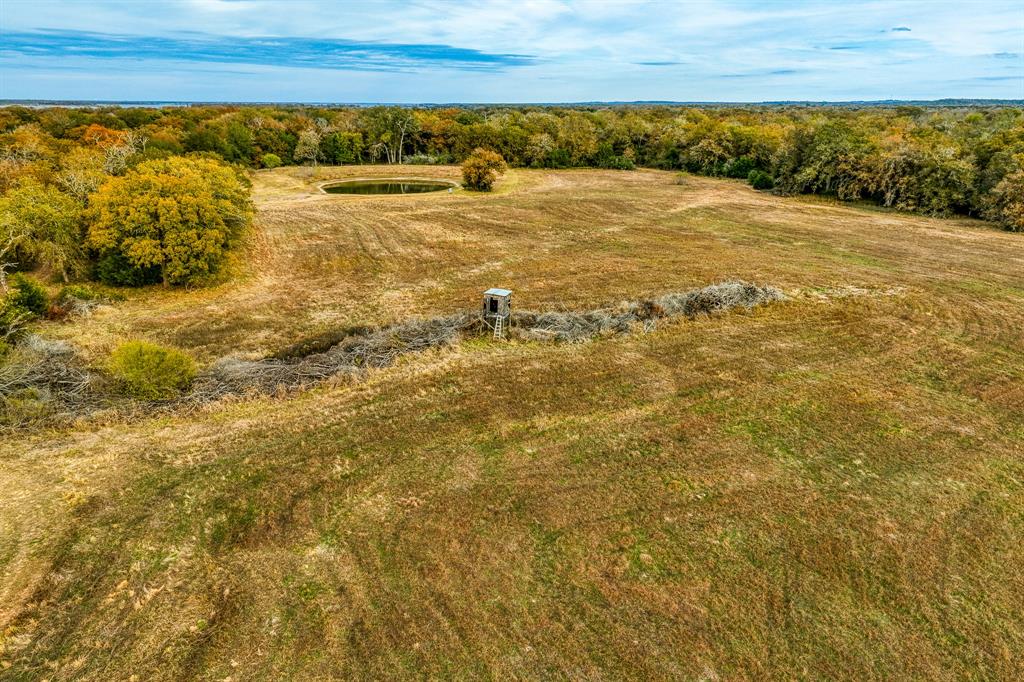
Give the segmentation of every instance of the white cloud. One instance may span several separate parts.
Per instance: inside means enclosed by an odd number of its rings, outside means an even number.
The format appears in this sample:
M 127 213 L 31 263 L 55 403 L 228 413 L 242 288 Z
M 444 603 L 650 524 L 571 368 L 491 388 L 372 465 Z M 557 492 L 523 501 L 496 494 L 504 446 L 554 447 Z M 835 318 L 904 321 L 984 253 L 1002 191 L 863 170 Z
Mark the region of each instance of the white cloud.
M 163 3 L 113 0 L 74 3 L 52 0 L 0 0 L 0 30 L 64 29 L 147 36 L 171 36 L 191 31 L 231 37 L 301 37 L 416 44 L 436 44 L 491 53 L 527 54 L 537 57 L 535 65 L 511 67 L 497 73 L 455 74 L 441 67 L 425 68 L 415 75 L 264 68 L 267 79 L 230 83 L 216 75 L 234 66 L 148 63 L 153 82 L 167 89 L 156 98 L 210 98 L 207 92 L 232 92 L 229 99 L 351 99 L 356 92 L 360 101 L 400 97 L 406 101 L 533 101 L 659 99 L 723 100 L 921 98 L 951 96 L 1024 97 L 1024 64 L 1021 59 L 992 59 L 991 54 L 1024 54 L 1024 5 L 1018 1 L 930 2 L 903 0 L 842 3 L 825 0 L 796 0 L 786 3 L 749 0 L 711 0 L 643 2 L 639 0 L 500 0 L 460 3 L 431 0 L 365 0 L 349 3 L 308 0 L 170 0 Z M 27 61 L 0 60 L 0 97 L 67 97 L 61 93 L 81 87 L 41 61 Z M 89 83 L 100 83 L 116 97 L 137 99 L 139 80 L 122 62 L 93 60 Z M 179 77 L 192 69 L 195 79 Z

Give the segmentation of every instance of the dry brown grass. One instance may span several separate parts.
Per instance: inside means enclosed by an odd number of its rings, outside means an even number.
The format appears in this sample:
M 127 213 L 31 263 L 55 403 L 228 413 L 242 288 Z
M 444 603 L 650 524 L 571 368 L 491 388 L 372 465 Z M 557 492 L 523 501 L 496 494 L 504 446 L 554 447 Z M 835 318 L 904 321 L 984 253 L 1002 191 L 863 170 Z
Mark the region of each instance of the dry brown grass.
M 355 384 L 213 407 L 199 414 L 15 437 L 0 448 L 0 678 L 141 679 L 619 678 L 1018 679 L 1024 674 L 1024 458 L 1024 258 L 1020 238 L 971 221 L 943 221 L 758 194 L 736 183 L 692 178 L 680 187 L 665 172 L 512 171 L 493 195 L 449 194 L 375 198 L 315 195 L 315 181 L 394 170 L 357 168 L 258 173 L 259 237 L 241 278 L 207 291 L 144 293 L 72 325 L 45 329 L 100 355 L 121 337 L 144 335 L 213 357 L 236 351 L 261 354 L 336 325 L 389 323 L 413 315 L 436 316 L 474 305 L 487 286 L 508 285 L 522 308 L 589 308 L 735 278 L 779 286 L 794 297 L 785 304 L 579 345 L 478 342 L 408 358 Z M 401 173 L 456 178 L 456 169 L 416 167 Z
M 259 235 L 240 279 L 187 295 L 151 289 L 66 331 L 76 342 L 100 354 L 125 335 L 138 334 L 194 349 L 207 359 L 242 350 L 261 355 L 318 330 L 350 324 L 387 324 L 413 316 L 433 316 L 476 306 L 480 290 L 503 283 L 515 289 L 520 307 L 578 309 L 688 289 L 731 278 L 774 284 L 787 288 L 838 285 L 884 286 L 903 285 L 979 268 L 1005 284 L 1024 266 L 1016 236 L 972 227 L 970 221 L 941 221 L 790 200 L 783 202 L 733 183 L 693 178 L 680 188 L 666 172 L 512 171 L 493 196 L 465 192 L 386 197 L 323 195 L 315 185 L 333 178 L 395 174 L 387 167 L 352 167 L 340 169 L 298 170 L 256 174 Z M 457 178 L 458 168 L 406 167 L 397 174 Z M 1005 253 L 998 263 L 988 263 L 993 247 Z

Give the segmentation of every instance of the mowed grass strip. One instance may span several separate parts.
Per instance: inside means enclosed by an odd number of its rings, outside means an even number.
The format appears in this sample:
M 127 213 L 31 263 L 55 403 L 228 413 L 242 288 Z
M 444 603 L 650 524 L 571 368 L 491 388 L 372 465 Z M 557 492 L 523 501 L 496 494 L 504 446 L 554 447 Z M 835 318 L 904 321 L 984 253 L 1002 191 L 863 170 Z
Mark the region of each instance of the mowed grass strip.
M 138 679 L 621 678 L 1016 679 L 1024 672 L 1023 651 L 1024 415 L 1020 272 L 1003 234 L 981 227 L 754 195 L 736 184 L 699 180 L 679 188 L 664 173 L 523 173 L 514 190 L 488 198 L 445 196 L 467 241 L 523 231 L 537 239 L 532 252 L 452 248 L 461 266 L 432 271 L 421 297 L 406 297 L 399 283 L 428 276 L 392 246 L 398 265 L 373 257 L 390 278 L 367 302 L 383 318 L 405 307 L 428 314 L 445 310 L 440 296 L 510 281 L 518 297 L 572 306 L 684 288 L 728 275 L 784 286 L 794 300 L 756 310 L 663 325 L 657 331 L 578 345 L 476 342 L 407 359 L 360 384 L 225 406 L 199 414 L 24 437 L 0 444 L 6 478 L 26 492 L 17 504 L 0 504 L 6 543 L 0 570 L 14 605 L 5 612 L 1 674 L 16 679 Z M 464 210 L 507 201 L 522 223 L 473 228 Z M 613 201 L 575 225 L 570 204 L 598 190 L 640 208 L 635 217 Z M 142 298 L 72 332 L 132 325 Z M 288 283 L 288 272 L 272 270 L 223 291 L 241 305 L 258 283 Z M 157 301 L 152 315 L 193 316 L 180 301 L 212 294 L 192 291 Z M 373 208 L 405 227 L 419 198 Z M 565 232 L 548 222 L 547 184 L 560 190 Z M 361 309 L 343 296 L 331 269 L 320 280 L 342 311 Z M 266 341 L 292 333 L 270 308 Z M 211 352 L 239 332 L 226 328 L 199 341 Z M 183 326 L 157 324 L 153 335 L 187 339 Z

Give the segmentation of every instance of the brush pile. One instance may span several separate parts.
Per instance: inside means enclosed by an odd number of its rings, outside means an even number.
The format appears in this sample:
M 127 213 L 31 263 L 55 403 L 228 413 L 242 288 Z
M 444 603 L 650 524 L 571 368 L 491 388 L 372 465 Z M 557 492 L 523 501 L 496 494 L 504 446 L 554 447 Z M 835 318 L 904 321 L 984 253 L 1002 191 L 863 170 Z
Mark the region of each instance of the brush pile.
M 390 366 L 402 355 L 456 344 L 465 336 L 476 336 L 489 331 L 473 311 L 442 317 L 412 320 L 374 330 L 363 328 L 335 332 L 313 342 L 297 344 L 281 355 L 256 360 L 222 357 L 198 376 L 187 393 L 175 400 L 147 403 L 148 408 L 197 407 L 224 397 L 289 392 L 332 379 L 360 377 L 366 370 Z M 590 311 L 536 312 L 513 312 L 509 333 L 513 338 L 571 343 L 638 330 L 651 331 L 661 319 L 709 315 L 737 308 L 749 308 L 785 298 L 779 290 L 736 281 Z M 17 425 L 45 415 L 71 417 L 90 413 L 102 407 L 119 405 L 100 373 L 90 372 L 68 344 L 29 335 L 0 366 L 0 425 Z
M 202 403 L 228 395 L 294 390 L 340 376 L 356 377 L 367 369 L 390 366 L 401 355 L 456 344 L 464 335 L 477 334 L 484 330 L 476 314 L 466 312 L 450 316 L 408 321 L 374 331 L 361 330 L 323 351 L 296 358 L 249 360 L 227 357 L 215 362 L 206 373 L 199 377 L 186 400 L 193 403 Z M 510 335 L 523 339 L 578 343 L 598 337 L 631 332 L 639 325 L 650 331 L 658 319 L 683 316 L 692 318 L 702 314 L 712 314 L 735 308 L 749 308 L 785 297 L 778 289 L 739 282 L 726 282 L 682 293 L 670 294 L 655 299 L 623 303 L 617 307 L 578 312 L 517 312 L 513 314 Z
M 544 313 L 522 312 L 513 315 L 513 334 L 521 338 L 576 343 L 598 337 L 631 332 L 637 325 L 650 332 L 658 319 L 676 317 L 694 318 L 700 315 L 708 315 L 736 308 L 749 309 L 762 304 L 784 299 L 782 292 L 774 287 L 763 287 L 738 281 L 712 285 L 687 292 L 668 294 L 655 299 L 627 302 L 613 308 L 598 309 L 584 312 L 550 312 Z
M 81 363 L 71 345 L 65 342 L 44 339 L 35 335 L 27 335 L 0 365 L 0 425 L 16 426 L 36 419 L 52 412 L 79 413 L 99 403 L 100 396 L 95 389 L 97 377 Z
M 315 353 L 296 359 L 282 359 L 270 358 L 252 361 L 228 357 L 216 361 L 206 373 L 198 378 L 188 398 L 192 402 L 203 402 L 231 394 L 264 393 L 301 388 L 340 375 L 357 376 L 367 369 L 389 366 L 401 355 L 453 344 L 459 340 L 463 333 L 477 329 L 480 325 L 477 317 L 468 312 L 445 317 L 408 321 L 374 331 L 358 333 L 342 340 L 325 351 Z

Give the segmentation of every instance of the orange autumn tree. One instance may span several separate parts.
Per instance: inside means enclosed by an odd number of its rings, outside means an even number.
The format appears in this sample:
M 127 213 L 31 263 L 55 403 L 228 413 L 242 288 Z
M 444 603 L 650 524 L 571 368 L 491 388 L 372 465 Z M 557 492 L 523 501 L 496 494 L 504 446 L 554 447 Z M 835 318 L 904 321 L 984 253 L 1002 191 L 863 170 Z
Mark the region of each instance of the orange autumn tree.
M 469 189 L 479 191 L 490 191 L 498 176 L 506 170 L 507 166 L 500 154 L 491 150 L 480 148 L 476 148 L 462 164 L 463 184 Z
M 98 124 L 94 123 L 83 128 L 77 129 L 80 134 L 80 138 L 84 143 L 97 146 L 102 149 L 120 143 L 124 135 L 124 131 L 114 130 Z
M 121 177 L 110 178 L 91 198 L 87 244 L 100 254 L 100 276 L 112 283 L 145 283 L 145 278 L 137 278 L 102 267 L 113 262 L 117 268 L 150 274 L 165 285 L 184 285 L 200 283 L 218 272 L 228 253 L 251 223 L 253 211 L 246 179 L 232 167 L 212 160 L 180 157 L 144 162 Z

